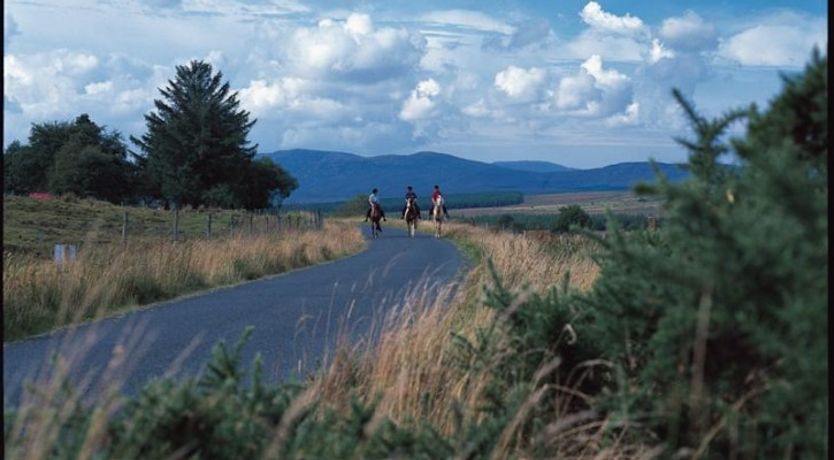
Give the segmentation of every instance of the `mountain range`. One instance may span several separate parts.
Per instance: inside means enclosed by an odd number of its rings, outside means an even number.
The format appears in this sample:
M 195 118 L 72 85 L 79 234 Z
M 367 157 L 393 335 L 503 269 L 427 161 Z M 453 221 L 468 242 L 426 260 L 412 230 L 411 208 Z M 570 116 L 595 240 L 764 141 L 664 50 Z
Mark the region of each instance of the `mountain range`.
M 652 181 L 655 177 L 650 162 L 630 162 L 589 169 L 574 169 L 548 162 L 508 162 L 488 163 L 460 158 L 449 154 L 433 152 L 419 152 L 407 155 L 383 155 L 366 157 L 344 152 L 295 149 L 261 154 L 280 165 L 298 179 L 299 186 L 286 203 L 320 202 L 346 200 L 360 193 L 368 194 L 373 187 L 379 188 L 381 197 L 401 196 L 406 185 L 412 185 L 419 196 L 428 195 L 436 183 L 447 194 L 503 191 L 512 190 L 528 194 L 579 191 L 624 190 L 641 181 Z M 679 165 L 667 163 L 655 163 L 668 180 L 677 181 L 689 175 Z

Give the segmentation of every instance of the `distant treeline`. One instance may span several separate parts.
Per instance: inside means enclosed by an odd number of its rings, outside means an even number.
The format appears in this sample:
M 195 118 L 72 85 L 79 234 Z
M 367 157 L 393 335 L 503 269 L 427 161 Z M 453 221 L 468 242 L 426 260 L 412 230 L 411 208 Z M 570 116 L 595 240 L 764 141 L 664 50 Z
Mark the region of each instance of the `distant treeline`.
M 514 205 L 523 202 L 524 196 L 521 192 L 511 191 L 471 193 L 443 195 L 448 209 L 494 207 Z M 289 210 L 319 210 L 325 213 L 334 213 L 346 215 L 358 213 L 363 214 L 367 208 L 367 195 L 359 195 L 346 201 L 315 203 L 284 204 L 283 208 Z M 383 208 L 387 210 L 402 208 L 405 198 L 387 197 L 380 200 Z M 430 195 L 418 196 L 418 205 L 425 211 L 431 204 Z
M 499 215 L 485 215 L 467 218 L 463 220 L 473 225 L 513 231 L 518 233 L 528 230 L 543 230 L 555 232 L 564 231 L 559 215 L 555 214 L 550 215 L 532 214 L 501 214 Z M 648 217 L 640 214 L 626 214 L 618 213 L 611 216 L 621 229 L 630 230 L 646 229 L 648 222 Z M 603 214 L 590 215 L 590 225 L 581 225 L 596 231 L 603 231 L 607 229 L 609 220 L 608 216 Z M 580 222 L 570 222 L 578 224 Z

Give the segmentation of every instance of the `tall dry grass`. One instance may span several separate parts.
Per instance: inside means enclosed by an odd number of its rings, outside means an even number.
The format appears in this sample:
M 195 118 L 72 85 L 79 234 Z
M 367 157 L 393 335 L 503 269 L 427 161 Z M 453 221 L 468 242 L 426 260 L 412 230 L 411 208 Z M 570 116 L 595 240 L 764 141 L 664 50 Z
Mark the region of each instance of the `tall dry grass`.
M 479 408 L 486 402 L 486 392 L 498 362 L 509 357 L 497 354 L 481 366 L 454 366 L 453 333 L 473 340 L 478 329 L 497 324 L 496 311 L 481 305 L 482 287 L 491 283 L 486 260 L 492 260 L 506 287 L 517 291 L 541 293 L 563 282 L 565 275 L 570 273 L 569 287 L 582 291 L 591 287 L 600 269 L 591 259 L 599 245 L 582 235 L 534 236 L 497 232 L 462 224 L 445 224 L 443 232 L 482 257 L 459 287 L 444 287 L 440 295 L 428 296 L 425 289 L 414 293 L 382 322 L 378 341 L 369 347 L 339 350 L 317 380 L 313 392 L 334 407 L 342 407 L 354 396 L 367 403 L 376 401 L 376 419 L 387 417 L 398 423 L 428 422 L 445 435 L 452 435 L 456 426 L 455 407 L 460 407 L 466 419 L 476 421 L 485 415 Z M 601 442 L 608 422 L 586 422 L 590 417 L 586 413 L 570 414 L 567 404 L 554 404 L 552 419 L 566 422 L 560 425 L 547 427 L 547 436 L 542 439 L 519 441 L 520 429 L 533 407 L 537 406 L 546 392 L 561 391 L 565 398 L 585 397 L 571 393 L 571 389 L 542 388 L 531 395 L 505 430 L 493 457 L 526 456 L 517 446 L 544 445 L 554 458 L 649 458 L 654 455 L 650 447 Z M 558 367 L 558 362 L 543 363 L 537 378 L 541 379 Z
M 447 235 L 475 248 L 482 257 L 459 284 L 452 286 L 421 285 L 416 287 L 401 305 L 387 306 L 388 313 L 376 321 L 373 332 L 379 339 L 359 345 L 346 344 L 336 350 L 316 377 L 307 382 L 307 387 L 293 402 L 268 440 L 264 458 L 273 458 L 285 443 L 291 442 L 291 426 L 311 407 L 350 412 L 352 397 L 366 403 L 376 402 L 373 419 L 363 427 L 363 433 L 372 433 L 382 421 L 388 419 L 402 426 L 415 426 L 428 423 L 445 436 L 453 436 L 460 416 L 472 423 L 487 416 L 480 410 L 499 361 L 509 357 L 496 354 L 480 366 L 456 366 L 452 333 L 472 338 L 478 329 L 497 323 L 496 312 L 482 305 L 482 288 L 491 282 L 486 263 L 490 258 L 508 287 L 529 292 L 542 292 L 562 282 L 566 273 L 572 273 L 570 284 L 574 289 L 585 290 L 591 286 L 598 272 L 592 258 L 597 245 L 582 237 L 545 238 L 494 232 L 463 225 L 446 225 Z M 568 394 L 572 390 L 555 388 L 551 385 L 533 385 L 536 389 L 527 396 L 500 434 L 491 458 L 540 458 L 532 446 L 547 452 L 547 458 L 590 459 L 655 459 L 660 452 L 649 445 L 636 444 L 622 437 L 612 439 L 604 434 L 613 421 L 601 420 L 587 412 L 570 413 L 567 404 L 549 402 L 553 422 L 540 431 L 535 439 L 524 439 L 523 427 L 532 411 L 540 409 L 548 394 L 556 391 L 565 398 L 584 396 Z M 57 426 L 70 419 L 75 401 L 60 402 L 60 391 L 46 386 L 42 403 L 26 406 L 13 427 L 34 426 L 42 435 L 38 439 L 52 442 L 28 444 L 22 441 L 16 444 L 25 457 L 42 458 L 57 441 Z M 114 414 L 112 400 L 105 398 L 96 410 L 95 429 L 86 431 L 84 445 L 94 445 L 103 439 L 107 418 Z M 219 256 L 197 258 L 192 250 L 188 260 L 205 275 L 227 280 L 231 272 Z M 534 380 L 541 381 L 558 367 L 558 360 L 542 364 Z M 18 434 L 23 441 L 35 438 Z M 460 458 L 467 458 L 466 452 L 459 452 Z M 39 407 L 54 408 L 46 413 Z
M 180 243 L 135 241 L 125 245 L 85 245 L 77 260 L 60 267 L 51 262 L 13 254 L 4 254 L 3 287 L 4 332 L 6 340 L 13 340 L 63 325 L 100 316 L 117 309 L 168 299 L 202 289 L 236 283 L 329 260 L 359 251 L 366 244 L 357 228 L 347 223 L 326 222 L 321 230 L 285 230 L 280 233 L 207 240 L 192 240 Z

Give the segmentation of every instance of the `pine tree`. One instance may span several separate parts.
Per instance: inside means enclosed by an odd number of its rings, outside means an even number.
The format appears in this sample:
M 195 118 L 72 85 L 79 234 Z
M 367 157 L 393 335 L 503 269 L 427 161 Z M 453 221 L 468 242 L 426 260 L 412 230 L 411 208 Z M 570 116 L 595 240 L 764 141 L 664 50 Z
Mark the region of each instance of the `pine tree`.
M 141 139 L 131 138 L 145 154 L 141 164 L 150 183 L 150 189 L 163 198 L 180 205 L 199 205 L 204 203 L 206 192 L 226 183 L 236 190 L 244 179 L 258 145 L 251 145 L 247 137 L 256 120 L 249 120 L 249 113 L 240 109 L 236 93 L 230 93 L 229 82 L 224 83 L 221 71 L 213 74 L 211 65 L 201 61 L 193 61 L 184 66 L 177 66 L 175 79 L 160 91 L 164 99 L 155 101 L 156 111 L 145 116 L 147 131 Z M 242 197 L 237 197 L 237 202 L 242 203 Z

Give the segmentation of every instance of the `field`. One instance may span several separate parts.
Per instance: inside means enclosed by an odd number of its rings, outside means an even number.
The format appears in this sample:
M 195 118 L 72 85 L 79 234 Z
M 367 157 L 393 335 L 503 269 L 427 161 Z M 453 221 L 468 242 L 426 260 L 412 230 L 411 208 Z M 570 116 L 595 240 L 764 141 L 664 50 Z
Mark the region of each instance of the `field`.
M 160 209 L 118 206 L 106 202 L 86 199 L 58 198 L 47 200 L 38 200 L 26 197 L 6 195 L 3 201 L 3 252 L 29 255 L 41 258 L 51 258 L 54 244 L 103 245 L 121 242 L 124 213 L 128 213 L 127 241 L 141 240 L 170 241 L 173 234 L 173 212 Z M 178 231 L 180 240 L 201 239 L 206 237 L 210 214 L 212 237 L 227 237 L 232 235 L 249 233 L 251 220 L 253 233 L 279 232 L 283 228 L 309 226 L 313 217 L 310 213 L 283 213 L 279 215 L 226 210 L 186 209 L 179 213 Z
M 525 195 L 522 203 L 505 206 L 456 209 L 455 216 L 470 217 L 486 215 L 510 214 L 557 215 L 560 207 L 571 205 L 578 205 L 591 215 L 602 214 L 608 209 L 617 214 L 644 215 L 663 216 L 659 201 L 655 199 L 640 197 L 629 191 L 600 191 L 596 192 L 583 192 L 534 195 Z

